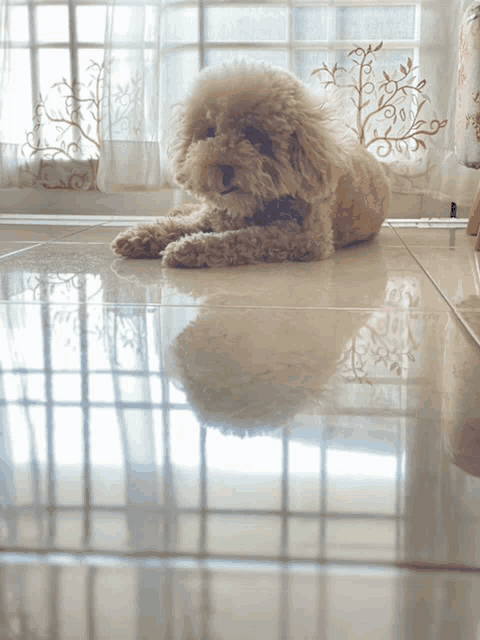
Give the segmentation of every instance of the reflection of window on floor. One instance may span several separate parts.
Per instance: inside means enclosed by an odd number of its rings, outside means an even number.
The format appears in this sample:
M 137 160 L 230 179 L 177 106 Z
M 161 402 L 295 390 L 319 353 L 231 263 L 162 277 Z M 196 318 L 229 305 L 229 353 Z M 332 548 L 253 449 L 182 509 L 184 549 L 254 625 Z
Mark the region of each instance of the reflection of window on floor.
M 376 375 L 374 386 L 353 379 L 337 388 L 335 415 L 324 417 L 315 429 L 297 429 L 291 438 L 279 432 L 273 437 L 238 440 L 213 428 L 201 429 L 183 394 L 162 372 L 162 343 L 189 320 L 173 308 L 88 306 L 48 305 L 31 306 L 28 311 L 28 335 L 32 342 L 25 348 L 26 322 L 25 307 L 12 305 L 3 309 L 5 326 L 10 326 L 11 363 L 4 362 L 2 378 L 4 423 L 11 426 L 4 433 L 4 460 L 10 460 L 5 473 L 7 504 L 2 530 L 3 544 L 18 548 L 56 547 L 68 550 L 127 552 L 145 549 L 157 554 L 222 554 L 258 557 L 337 558 L 392 560 L 400 549 L 402 434 L 407 399 L 416 393 L 407 385 L 414 369 L 421 366 L 418 352 L 412 362 L 402 338 L 413 329 L 419 343 L 419 319 L 409 328 L 405 312 L 378 311 L 361 333 L 362 372 L 368 377 Z M 82 277 L 70 280 L 70 302 L 86 300 L 86 290 L 96 299 L 99 290 Z M 384 365 L 382 380 L 374 358 L 383 357 L 387 342 L 396 353 L 400 373 Z M 366 345 L 369 336 L 376 335 L 374 343 Z
M 418 352 L 412 362 L 404 336 L 409 333 L 421 344 L 421 317 L 413 321 L 399 302 L 395 311 L 377 311 L 369 321 L 378 342 L 368 346 L 369 328 L 362 329 L 359 347 L 364 375 L 376 383 L 369 385 L 348 374 L 335 393 L 335 413 L 317 418 L 305 414 L 291 437 L 280 430 L 274 436 L 240 440 L 212 428 L 203 429 L 187 404 L 185 394 L 162 373 L 162 347 L 197 313 L 174 307 L 102 305 L 102 288 L 95 276 L 74 276 L 67 284 L 60 282 L 42 290 L 44 304 L 9 304 L 0 308 L 3 326 L 7 327 L 9 349 L 3 351 L 0 385 L 0 415 L 4 428 L 0 439 L 4 506 L 0 522 L 1 546 L 18 551 L 42 548 L 98 554 L 131 555 L 137 552 L 156 558 L 176 556 L 270 560 L 334 560 L 392 562 L 401 551 L 403 523 L 403 436 L 406 415 L 419 399 L 412 382 L 422 366 Z M 400 369 L 376 366 L 378 343 L 395 350 Z M 69 288 L 69 305 L 54 304 L 56 287 Z M 17 282 L 17 291 L 26 290 Z

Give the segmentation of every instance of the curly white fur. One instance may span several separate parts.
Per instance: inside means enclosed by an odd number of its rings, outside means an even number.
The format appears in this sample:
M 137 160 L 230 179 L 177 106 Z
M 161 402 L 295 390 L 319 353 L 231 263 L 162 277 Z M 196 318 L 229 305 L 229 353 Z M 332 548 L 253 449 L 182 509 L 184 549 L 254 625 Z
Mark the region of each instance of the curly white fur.
M 208 68 L 201 73 L 177 115 L 176 137 L 171 149 L 175 181 L 200 201 L 198 205 L 186 204 L 169 212 L 168 217 L 159 219 L 153 224 L 142 224 L 121 233 L 111 245 L 116 254 L 123 256 L 161 258 L 164 266 L 217 267 L 263 262 L 322 260 L 331 256 L 335 249 L 372 237 L 379 231 L 388 209 L 390 194 L 389 180 L 381 163 L 336 127 L 332 106 L 315 98 L 291 72 L 263 64 L 236 62 L 219 68 Z

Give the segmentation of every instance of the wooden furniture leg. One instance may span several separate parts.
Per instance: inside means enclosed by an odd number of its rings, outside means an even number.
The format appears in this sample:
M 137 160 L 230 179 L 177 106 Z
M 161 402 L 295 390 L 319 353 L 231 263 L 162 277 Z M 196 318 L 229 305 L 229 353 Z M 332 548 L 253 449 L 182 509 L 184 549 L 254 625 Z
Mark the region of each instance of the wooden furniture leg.
M 468 224 L 467 227 L 467 235 L 477 235 L 477 241 L 475 247 L 475 251 L 480 251 L 480 232 L 479 234 L 480 226 L 480 182 L 478 183 L 476 191 L 473 205 L 470 211 Z
M 478 137 L 478 128 L 472 125 L 471 120 L 478 121 L 480 110 L 477 99 L 479 89 L 480 63 L 480 31 L 479 27 L 480 13 L 480 0 L 474 0 L 466 9 L 461 22 L 459 36 L 459 48 L 458 55 L 459 67 L 462 71 L 458 73 L 456 92 L 455 137 L 455 154 L 458 162 L 469 168 L 480 169 L 480 149 Z M 477 186 L 467 228 L 467 234 L 477 236 L 476 250 L 480 250 L 478 238 L 480 223 L 480 182 Z

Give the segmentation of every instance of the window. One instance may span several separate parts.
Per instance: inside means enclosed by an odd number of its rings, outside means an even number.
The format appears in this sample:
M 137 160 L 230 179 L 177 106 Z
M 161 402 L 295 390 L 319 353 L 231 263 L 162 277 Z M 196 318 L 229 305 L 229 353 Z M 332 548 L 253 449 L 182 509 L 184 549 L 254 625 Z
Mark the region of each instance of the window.
M 348 54 L 355 44 L 384 42 L 383 49 L 376 54 L 378 68 L 391 73 L 410 57 L 415 65 L 418 61 L 420 9 L 418 2 L 405 2 L 400 5 L 389 2 L 371 3 L 352 0 L 334 5 L 324 2 L 272 3 L 169 3 L 162 6 L 148 3 L 116 3 L 113 10 L 106 5 L 88 0 L 19 2 L 11 4 L 11 64 L 10 91 L 15 94 L 15 108 L 10 110 L 10 121 L 0 134 L 6 142 L 23 145 L 27 154 L 48 144 L 57 162 L 75 159 L 88 165 L 89 159 L 98 157 L 100 142 L 96 119 L 102 115 L 99 104 L 102 82 L 96 83 L 104 57 L 106 36 L 109 54 L 117 61 L 110 80 L 112 87 L 120 87 L 120 95 L 115 97 L 116 106 L 135 100 L 136 72 L 142 71 L 138 110 L 142 113 L 124 138 L 159 144 L 168 126 L 172 105 L 183 97 L 201 68 L 245 56 L 290 69 L 320 92 L 327 75 L 312 78 L 311 72 L 326 63 L 331 68 L 335 64 L 353 66 Z M 125 132 L 125 114 L 119 108 L 119 114 L 109 114 L 108 130 L 117 142 Z M 42 126 L 33 129 L 32 116 L 41 97 L 46 100 L 49 117 L 43 117 Z M 65 106 L 69 108 L 67 119 L 75 120 L 77 106 L 82 114 L 81 129 L 55 120 Z M 81 104 L 68 97 L 77 82 L 84 85 Z M 63 179 L 64 188 L 78 188 L 74 182 Z M 167 158 L 162 148 L 161 161 L 165 166 Z M 31 145 L 25 146 L 27 129 Z

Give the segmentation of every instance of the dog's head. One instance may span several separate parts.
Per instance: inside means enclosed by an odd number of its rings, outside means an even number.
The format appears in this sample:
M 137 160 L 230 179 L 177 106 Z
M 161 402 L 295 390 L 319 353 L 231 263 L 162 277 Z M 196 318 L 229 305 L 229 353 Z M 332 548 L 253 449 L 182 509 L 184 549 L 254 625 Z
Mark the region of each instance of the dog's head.
M 207 68 L 199 76 L 189 96 L 180 107 L 177 116 L 176 140 L 171 148 L 175 181 L 198 198 L 207 198 L 218 206 L 233 210 L 246 217 L 265 210 L 278 208 L 278 203 L 287 204 L 298 212 L 298 202 L 309 203 L 323 194 L 327 197 L 347 167 L 347 156 L 332 133 L 331 110 L 315 99 L 292 73 L 263 64 L 237 62 L 218 69 Z

